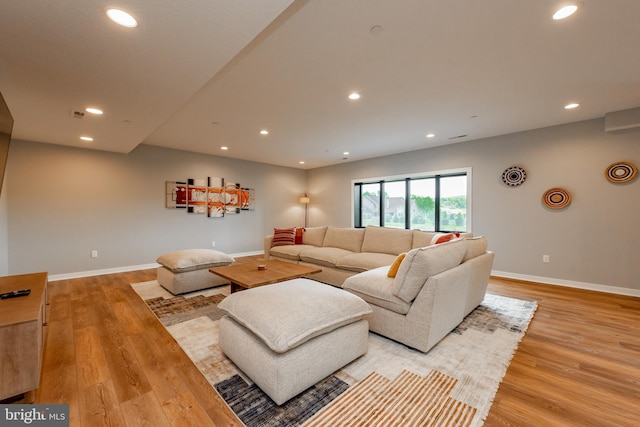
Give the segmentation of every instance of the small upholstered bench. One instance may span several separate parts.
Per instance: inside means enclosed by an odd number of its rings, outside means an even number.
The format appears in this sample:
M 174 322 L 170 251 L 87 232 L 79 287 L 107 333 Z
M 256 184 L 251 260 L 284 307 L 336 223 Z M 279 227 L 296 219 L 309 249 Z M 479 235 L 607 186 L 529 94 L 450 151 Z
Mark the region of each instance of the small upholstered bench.
M 276 403 L 280 405 L 365 353 L 368 347 L 368 323 L 365 317 L 372 312 L 369 306 L 363 299 L 343 290 L 308 279 L 294 279 L 288 281 L 237 292 L 225 298 L 218 307 L 228 312 L 219 323 L 219 345 L 224 354 Z
M 157 279 L 160 285 L 175 295 L 218 286 L 228 284 L 228 280 L 209 272 L 209 268 L 229 265 L 234 262 L 234 258 L 224 253 L 218 251 L 207 249 L 187 249 L 166 253 L 161 256 L 155 261 L 161 265 L 157 270 Z

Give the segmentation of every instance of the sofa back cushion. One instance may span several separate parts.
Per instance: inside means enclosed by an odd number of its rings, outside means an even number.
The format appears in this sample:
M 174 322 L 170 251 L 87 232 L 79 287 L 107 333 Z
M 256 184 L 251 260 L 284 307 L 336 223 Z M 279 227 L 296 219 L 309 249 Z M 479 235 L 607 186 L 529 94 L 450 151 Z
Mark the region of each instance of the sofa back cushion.
M 392 255 L 397 255 L 404 252 L 408 252 L 412 248 L 413 232 L 410 230 L 389 228 L 373 226 L 366 226 L 361 251 L 363 252 L 384 253 Z
M 413 249 L 407 253 L 398 270 L 393 287 L 393 294 L 407 303 L 413 301 L 428 278 L 439 273 L 452 268 L 460 264 L 466 252 L 466 240 L 462 239 L 459 239 L 449 242 L 436 245 Z
M 464 262 L 468 260 L 479 256 L 483 254 L 487 251 L 488 247 L 488 242 L 485 236 L 478 236 L 478 237 L 467 239 L 467 248 L 464 256 L 462 262 Z
M 327 247 L 333 247 L 348 250 L 354 252 L 360 252 L 361 250 L 365 229 L 353 228 L 345 228 L 329 226 L 327 229 L 322 246 Z
M 326 226 L 320 226 L 318 227 L 307 227 L 303 233 L 302 238 L 302 243 L 306 245 L 318 246 L 322 246 L 325 235 L 328 227 Z
M 413 230 L 413 237 L 412 248 L 419 248 L 429 246 L 433 238 L 437 233 L 433 232 L 429 232 L 418 230 Z

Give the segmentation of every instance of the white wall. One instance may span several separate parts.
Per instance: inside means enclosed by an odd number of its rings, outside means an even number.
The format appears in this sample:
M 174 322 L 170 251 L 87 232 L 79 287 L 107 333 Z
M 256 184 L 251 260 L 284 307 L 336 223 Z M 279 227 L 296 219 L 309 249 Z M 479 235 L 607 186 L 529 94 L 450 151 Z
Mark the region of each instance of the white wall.
M 303 207 L 297 200 L 305 192 L 306 172 L 301 170 L 143 145 L 127 155 L 14 140 L 11 145 L 7 184 L 3 191 L 8 207 L 8 253 L 0 263 L 8 263 L 8 275 L 47 270 L 51 276 L 97 271 L 153 263 L 161 253 L 184 248 L 211 248 L 211 240 L 217 241 L 215 249 L 233 254 L 261 251 L 263 238 L 274 226 L 303 225 Z M 165 181 L 208 177 L 220 177 L 256 189 L 256 210 L 218 218 L 208 218 L 204 215 L 188 214 L 183 210 L 166 209 L 164 203 Z M 90 258 L 90 252 L 98 249 L 98 258 Z
M 612 184 L 605 179 L 604 170 L 615 161 L 630 161 L 640 166 L 640 132 L 612 135 L 604 132 L 604 120 L 599 119 L 456 144 L 311 170 L 308 174 L 308 191 L 311 198 L 310 225 L 329 224 L 351 226 L 351 180 L 359 178 L 376 177 L 468 167 L 473 169 L 473 233 L 487 235 L 491 250 L 497 252 L 493 271 L 512 277 L 640 295 L 640 231 L 637 218 L 640 205 L 640 178 L 626 184 Z M 545 191 L 555 186 L 566 187 L 573 196 L 572 204 L 563 210 L 553 211 L 542 205 L 541 198 Z M 527 171 L 527 180 L 522 186 L 511 188 L 502 183 L 501 174 L 509 166 L 519 165 Z M 542 254 L 550 254 L 550 264 L 542 263 Z
M 351 227 L 351 181 L 355 179 L 469 167 L 473 169 L 473 233 L 486 235 L 495 254 L 494 272 L 511 277 L 640 295 L 640 232 L 637 221 L 640 198 L 640 179 L 619 186 L 608 182 L 603 175 L 607 166 L 616 161 L 629 161 L 640 166 L 640 132 L 613 135 L 604 132 L 602 119 L 518 133 L 306 171 L 142 145 L 128 155 L 101 152 L 23 141 L 12 141 L 7 173 L 0 201 L 0 274 L 16 274 L 47 270 L 51 276 L 153 263 L 162 252 L 189 247 L 209 247 L 214 239 L 218 249 L 232 254 L 262 251 L 262 238 L 276 227 L 302 225 L 304 210 L 298 199 L 303 192 L 310 193 L 309 225 L 331 224 Z M 217 175 L 256 189 L 256 211 L 215 219 L 164 208 L 164 181 Z M 573 195 L 572 205 L 556 212 L 543 206 L 540 199 L 545 190 L 558 185 L 567 188 Z M 526 168 L 528 179 L 522 186 L 511 188 L 502 184 L 501 173 L 512 164 Z M 99 258 L 90 258 L 91 249 L 99 250 Z M 542 263 L 542 254 L 550 255 L 550 264 Z
M 0 186 L 0 188 L 6 188 L 0 192 L 0 276 L 4 276 L 9 274 L 8 257 L 8 212 L 6 183 L 7 179 L 7 175 L 5 173 L 4 180 L 5 184 Z

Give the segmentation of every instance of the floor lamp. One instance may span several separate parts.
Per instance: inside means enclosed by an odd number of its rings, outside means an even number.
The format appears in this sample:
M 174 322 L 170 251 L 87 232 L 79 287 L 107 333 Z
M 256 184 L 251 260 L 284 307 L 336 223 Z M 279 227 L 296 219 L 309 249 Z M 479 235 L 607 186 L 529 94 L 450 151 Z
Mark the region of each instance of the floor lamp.
M 304 204 L 305 206 L 304 225 L 305 229 L 307 227 L 308 207 L 309 202 L 310 204 L 310 199 L 307 195 L 306 192 L 303 197 L 300 197 L 300 203 Z

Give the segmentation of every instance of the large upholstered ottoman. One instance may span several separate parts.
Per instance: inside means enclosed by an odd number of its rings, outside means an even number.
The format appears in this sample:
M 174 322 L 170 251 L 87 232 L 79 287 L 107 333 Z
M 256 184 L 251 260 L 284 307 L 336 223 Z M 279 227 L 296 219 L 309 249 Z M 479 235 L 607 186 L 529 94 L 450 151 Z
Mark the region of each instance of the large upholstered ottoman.
M 229 281 L 208 271 L 210 268 L 229 265 L 234 262 L 234 258 L 224 253 L 215 250 L 205 249 L 187 249 L 166 253 L 161 256 L 155 261 L 161 265 L 157 270 L 157 279 L 160 285 L 175 295 L 222 285 L 230 283 Z
M 219 322 L 219 344 L 222 351 L 278 405 L 285 402 L 365 353 L 368 346 L 368 323 L 365 318 L 372 311 L 367 303 L 360 298 L 341 289 L 306 279 L 296 279 L 242 291 L 229 295 L 218 305 L 228 313 Z

